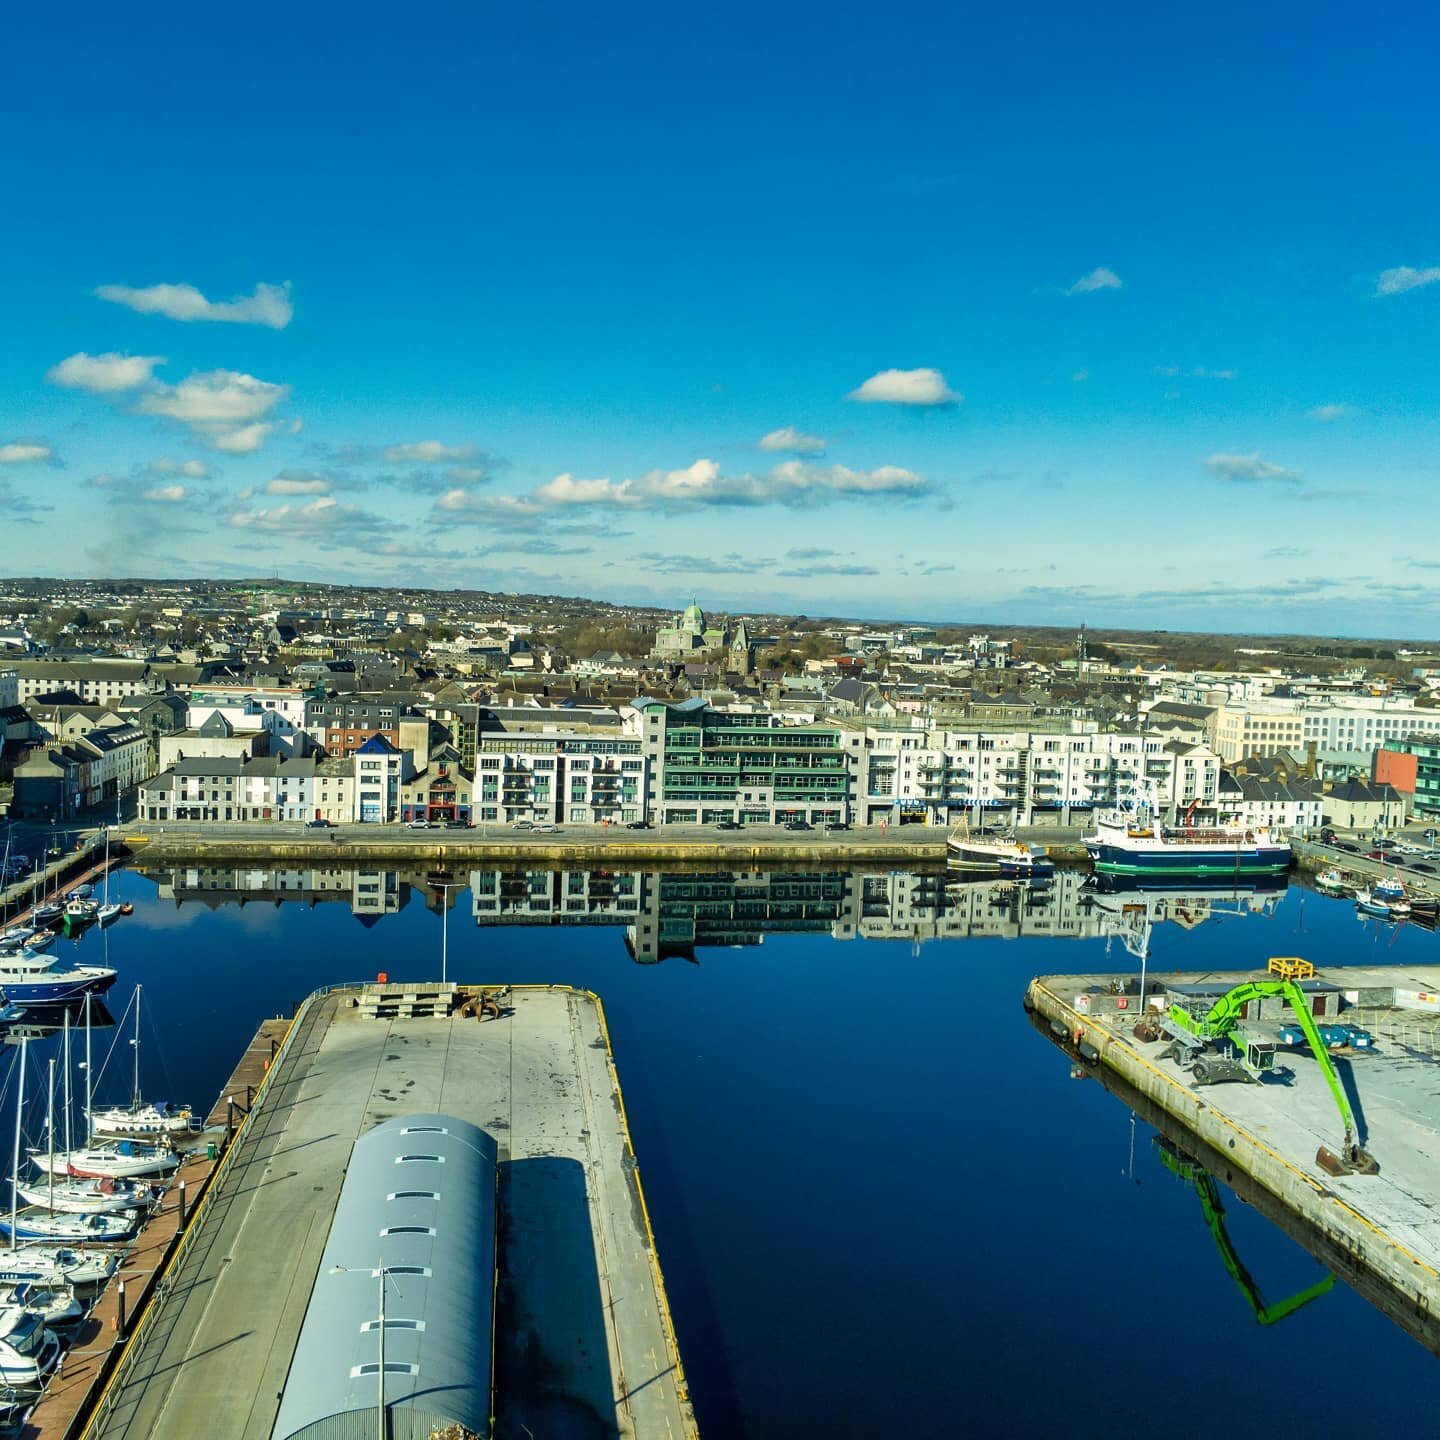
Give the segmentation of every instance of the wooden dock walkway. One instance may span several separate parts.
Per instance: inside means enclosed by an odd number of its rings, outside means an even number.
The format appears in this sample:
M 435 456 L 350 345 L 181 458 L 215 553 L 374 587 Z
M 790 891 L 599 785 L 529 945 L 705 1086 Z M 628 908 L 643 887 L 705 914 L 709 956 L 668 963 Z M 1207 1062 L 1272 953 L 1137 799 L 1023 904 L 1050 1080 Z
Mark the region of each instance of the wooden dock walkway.
M 75 1337 L 60 1366 L 18 1431 L 22 1440 L 59 1440 L 78 1434 L 122 1347 L 127 1327 L 149 1299 L 180 1232 L 181 1182 L 188 1219 L 201 1199 L 224 1145 L 219 1143 L 214 1161 L 203 1150 L 183 1163 L 162 1195 L 160 1205 L 126 1252 L 119 1270 L 106 1286 Z M 263 1020 L 207 1117 L 207 1129 L 239 1123 L 290 1026 L 288 1019 Z

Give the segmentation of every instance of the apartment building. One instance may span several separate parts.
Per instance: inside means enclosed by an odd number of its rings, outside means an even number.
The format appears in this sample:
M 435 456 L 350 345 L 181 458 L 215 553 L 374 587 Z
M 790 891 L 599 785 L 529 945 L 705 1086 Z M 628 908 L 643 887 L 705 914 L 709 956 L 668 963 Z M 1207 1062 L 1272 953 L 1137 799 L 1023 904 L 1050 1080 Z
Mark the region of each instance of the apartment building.
M 18 703 L 27 704 L 42 696 L 63 692 L 74 694 L 81 703 L 107 705 L 126 697 L 161 690 L 164 686 L 148 662 L 112 659 L 80 660 L 29 660 L 13 662 L 17 679 Z
M 479 823 L 527 821 L 552 824 L 613 822 L 626 823 L 645 818 L 650 764 L 640 737 L 623 731 L 578 729 L 531 732 L 483 732 L 478 736 L 473 811 Z
M 322 760 L 311 757 L 295 759 L 279 756 L 256 758 L 226 756 L 185 758 L 141 785 L 137 818 L 156 822 L 179 821 L 263 822 L 325 819 L 337 824 L 355 820 L 357 779 L 354 762 Z
M 1232 764 L 1248 756 L 1274 754 L 1280 751 L 1304 750 L 1305 720 L 1296 703 L 1278 702 L 1274 704 L 1237 705 L 1229 704 L 1218 706 L 1210 717 L 1210 746 L 1225 764 Z
M 651 759 L 649 812 L 662 824 L 734 822 L 740 824 L 770 824 L 801 820 L 817 825 L 849 822 L 852 818 L 853 778 L 865 746 L 863 731 L 822 724 L 784 725 L 778 715 L 718 711 L 699 698 L 673 704 L 641 697 L 631 708 L 647 755 Z

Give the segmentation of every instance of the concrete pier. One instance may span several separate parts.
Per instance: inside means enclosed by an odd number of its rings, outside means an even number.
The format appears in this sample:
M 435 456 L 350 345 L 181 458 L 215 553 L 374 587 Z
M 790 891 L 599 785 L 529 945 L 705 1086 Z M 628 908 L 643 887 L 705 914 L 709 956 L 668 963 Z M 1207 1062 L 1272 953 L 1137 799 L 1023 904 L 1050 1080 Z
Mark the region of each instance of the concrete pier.
M 1318 1233 L 1321 1242 L 1387 1288 L 1396 1304 L 1427 1318 L 1440 1315 L 1440 1219 L 1433 1202 L 1440 1189 L 1440 1071 L 1432 1048 L 1381 1037 L 1374 1050 L 1331 1054 L 1359 1126 L 1361 1142 L 1379 1164 L 1379 1174 L 1332 1176 L 1316 1162 L 1318 1148 L 1340 1149 L 1342 1119 L 1319 1067 L 1305 1047 L 1282 1054 L 1291 1077 L 1198 1087 L 1175 1061 L 1161 1058 L 1167 1042 L 1141 1040 L 1134 1034 L 1137 1018 L 1162 1012 L 1178 996 L 1219 993 L 1266 971 L 1151 975 L 1142 1004 L 1134 974 L 1042 976 L 1028 986 L 1025 1007 L 1047 1024 L 1053 1037 L 1082 1062 L 1117 1076 L 1172 1122 L 1178 1132 L 1208 1150 Z M 1377 1023 L 1378 1033 L 1431 1032 L 1428 1022 L 1440 1011 L 1440 966 L 1322 968 L 1305 988 L 1316 1012 Z M 1434 1325 L 1409 1326 L 1436 1349 Z M 1260 1026 L 1284 1017 L 1272 1013 L 1257 1020 Z
M 84 1434 L 107 1440 L 205 1436 L 207 1440 L 268 1440 L 354 1141 L 383 1120 L 418 1111 L 451 1114 L 484 1127 L 498 1141 L 500 1164 L 495 1434 L 503 1437 L 560 1433 L 684 1440 L 695 1428 L 601 1006 L 595 996 L 563 987 L 515 987 L 497 1018 L 443 1014 L 412 1018 L 377 1018 L 356 987 L 316 994 L 302 1005 L 179 1253 L 138 1324 Z

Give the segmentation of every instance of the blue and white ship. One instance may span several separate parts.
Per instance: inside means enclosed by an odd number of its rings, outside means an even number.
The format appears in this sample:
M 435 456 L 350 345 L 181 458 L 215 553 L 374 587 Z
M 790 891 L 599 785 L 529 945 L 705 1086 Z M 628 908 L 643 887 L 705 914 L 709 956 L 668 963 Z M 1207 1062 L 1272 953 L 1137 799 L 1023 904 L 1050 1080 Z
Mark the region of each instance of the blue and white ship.
M 54 1004 L 83 997 L 86 993 L 101 994 L 113 984 L 117 972 L 109 967 L 71 965 L 60 957 L 43 955 L 26 947 L 17 952 L 0 955 L 0 988 L 6 999 L 22 1006 Z
M 1202 876 L 1251 879 L 1260 875 L 1288 872 L 1292 857 L 1291 845 L 1266 828 L 1228 820 L 1211 826 L 1163 825 L 1153 788 L 1148 786 L 1121 801 L 1116 808 L 1097 814 L 1095 833 L 1082 839 L 1098 873 L 1133 876 Z

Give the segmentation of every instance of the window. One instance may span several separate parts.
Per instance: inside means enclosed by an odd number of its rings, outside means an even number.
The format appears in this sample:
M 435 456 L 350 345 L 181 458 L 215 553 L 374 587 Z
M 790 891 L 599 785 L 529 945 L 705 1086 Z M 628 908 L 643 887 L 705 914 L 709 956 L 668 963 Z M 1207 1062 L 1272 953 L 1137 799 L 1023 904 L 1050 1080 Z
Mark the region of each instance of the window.
M 448 1134 L 448 1128 L 439 1126 L 408 1126 L 402 1128 L 400 1134 L 415 1134 L 419 1133 L 432 1134 Z
M 426 1327 L 426 1322 L 422 1320 L 398 1318 L 391 1318 L 387 1316 L 384 1321 L 384 1329 L 389 1330 L 393 1329 L 417 1331 L 424 1331 Z M 369 1333 L 381 1329 L 378 1319 L 363 1322 L 360 1327 L 360 1333 Z M 387 1372 L 391 1367 L 387 1361 Z M 371 1373 L 375 1372 L 372 1366 Z
M 433 1154 L 406 1154 L 397 1156 L 394 1163 L 398 1164 L 416 1162 L 444 1163 L 444 1157 Z
M 386 1361 L 384 1365 L 385 1373 L 416 1375 L 420 1372 L 418 1364 Z M 350 1379 L 377 1375 L 381 1368 L 378 1363 L 371 1362 L 350 1367 Z M 388 1320 L 385 1328 L 389 1328 Z
M 387 1201 L 392 1201 L 398 1199 L 423 1199 L 440 1200 L 440 1192 L 429 1190 L 400 1190 L 387 1194 Z
M 433 1236 L 437 1233 L 434 1226 L 406 1225 L 384 1227 L 378 1233 L 380 1238 L 394 1235 L 407 1234 L 421 1234 Z

